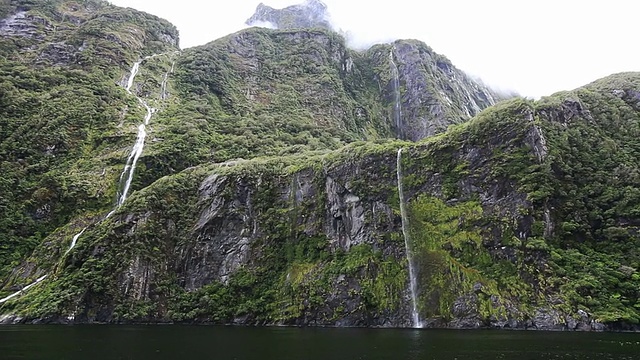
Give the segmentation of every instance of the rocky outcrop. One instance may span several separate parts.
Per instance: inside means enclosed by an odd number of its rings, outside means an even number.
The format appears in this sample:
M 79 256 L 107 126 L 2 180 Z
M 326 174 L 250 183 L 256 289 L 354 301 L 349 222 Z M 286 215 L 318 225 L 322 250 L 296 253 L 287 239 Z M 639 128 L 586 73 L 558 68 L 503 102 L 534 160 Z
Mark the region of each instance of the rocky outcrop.
M 282 9 L 275 9 L 262 3 L 259 4 L 254 14 L 246 22 L 247 25 L 269 27 L 280 29 L 309 28 L 317 28 L 332 29 L 326 5 L 318 0 L 306 0 L 304 3 L 287 7 Z

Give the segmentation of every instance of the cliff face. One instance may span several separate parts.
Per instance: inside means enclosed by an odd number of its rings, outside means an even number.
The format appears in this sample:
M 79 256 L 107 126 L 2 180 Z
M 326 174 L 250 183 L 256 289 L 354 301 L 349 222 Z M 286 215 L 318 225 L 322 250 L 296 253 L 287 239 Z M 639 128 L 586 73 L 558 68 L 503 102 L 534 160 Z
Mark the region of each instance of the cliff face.
M 386 98 L 392 99 L 396 96 L 394 92 L 398 91 L 400 104 L 394 111 L 400 111 L 395 129 L 398 137 L 414 141 L 418 141 L 445 131 L 449 125 L 461 123 L 478 114 L 481 110 L 493 105 L 499 100 L 499 96 L 482 84 L 475 81 L 458 69 L 454 67 L 448 59 L 441 55 L 437 54 L 422 42 L 416 41 L 399 40 L 392 44 L 389 61 L 394 63 L 389 66 L 397 68 L 398 74 L 397 84 L 400 89 L 395 89 L 392 78 L 391 89 L 386 94 Z M 385 54 L 381 54 L 374 50 L 373 55 L 378 58 L 383 58 Z
M 627 193 L 637 186 L 635 177 L 613 179 L 595 170 L 580 183 L 565 181 L 572 171 L 582 171 L 593 156 L 624 157 L 626 150 L 614 155 L 568 148 L 585 131 L 592 131 L 588 141 L 617 143 L 631 134 L 611 134 L 610 122 L 625 122 L 627 131 L 637 126 L 638 73 L 613 77 L 572 93 L 561 94 L 535 102 L 515 100 L 482 112 L 476 118 L 424 143 L 387 142 L 354 144 L 336 152 L 204 165 L 160 180 L 137 194 L 111 218 L 89 228 L 77 248 L 58 264 L 56 279 L 42 284 L 29 296 L 4 307 L 33 319 L 85 322 L 159 321 L 358 326 L 412 326 L 407 261 L 399 204 L 398 179 L 402 182 L 408 215 L 409 247 L 413 253 L 418 287 L 417 304 L 420 318 L 425 327 L 494 327 L 585 330 L 630 328 L 638 315 L 627 304 L 637 299 L 637 222 L 631 205 L 606 214 L 598 225 L 591 222 L 585 209 L 602 209 L 599 196 L 587 204 L 577 200 L 593 186 L 609 188 L 606 198 Z M 615 162 L 617 171 L 634 171 L 632 161 Z M 619 118 L 607 115 L 610 100 L 623 115 Z M 66 243 L 63 239 L 49 250 L 62 252 Z M 401 172 L 397 172 L 397 153 L 401 147 Z M 619 294 L 620 302 L 607 301 L 611 294 Z M 599 281 L 597 290 L 586 280 Z M 610 188 L 613 180 L 621 187 Z
M 640 74 L 617 74 L 584 87 L 536 101 L 516 99 L 493 105 L 497 97 L 419 41 L 404 40 L 358 52 L 348 49 L 339 35 L 323 29 L 248 29 L 197 48 L 176 52 L 177 35 L 171 26 L 152 16 L 98 2 L 58 1 L 10 7 L 0 25 L 8 56 L 0 65 L 0 122 L 3 178 L 0 228 L 9 238 L 1 247 L 3 298 L 43 278 L 26 292 L 0 303 L 1 322 L 163 322 L 361 326 L 416 326 L 415 317 L 427 327 L 477 328 L 482 327 L 597 330 L 637 328 L 640 293 L 639 170 Z M 113 202 L 142 133 L 147 137 L 131 182 L 131 196 L 120 206 Z M 82 46 L 97 53 L 84 58 Z M 409 263 L 416 287 L 411 292 Z M 55 42 L 64 49 L 47 52 Z M 46 21 L 59 30 L 48 33 Z
M 151 134 L 140 160 L 145 170 L 134 174 L 132 190 L 141 189 L 161 177 L 204 162 L 289 154 L 307 150 L 336 149 L 355 140 L 372 140 L 399 136 L 416 139 L 428 134 L 396 125 L 394 109 L 399 104 L 412 116 L 425 93 L 397 91 L 405 95 L 397 99 L 388 92 L 392 83 L 389 57 L 349 50 L 340 36 L 327 30 L 281 30 L 253 29 L 234 34 L 204 46 L 177 53 L 178 34 L 173 26 L 148 14 L 118 8 L 103 2 L 56 1 L 52 2 L 31 2 L 8 7 L 6 17 L 1 22 L 3 61 L 3 104 L 2 153 L 7 181 L 3 186 L 4 199 L 2 231 L 7 234 L 7 245 L 0 257 L 3 277 L 52 232 L 77 217 L 110 208 L 117 191 L 118 177 L 145 110 L 134 97 L 126 94 L 132 63 L 145 58 L 131 90 L 144 98 L 154 109 Z M 438 114 L 439 132 L 445 128 L 444 124 L 467 116 L 452 109 L 449 119 Z M 399 62 L 401 72 L 397 79 L 407 79 L 415 74 L 403 74 L 404 64 Z M 421 68 L 433 68 L 434 64 L 425 61 Z M 432 78 L 422 73 L 421 82 Z M 428 122 L 424 116 L 417 121 L 421 124 Z

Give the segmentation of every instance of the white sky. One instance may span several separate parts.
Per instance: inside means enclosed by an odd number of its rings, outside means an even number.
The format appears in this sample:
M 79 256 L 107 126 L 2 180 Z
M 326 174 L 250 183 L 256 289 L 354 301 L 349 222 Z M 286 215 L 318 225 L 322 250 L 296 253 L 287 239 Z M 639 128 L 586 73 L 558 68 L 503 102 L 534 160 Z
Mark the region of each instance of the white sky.
M 324 0 L 337 27 L 350 33 L 355 43 L 360 45 L 383 42 L 400 38 L 411 38 L 423 40 L 437 52 L 446 56 L 459 68 L 497 88 L 512 89 L 525 96 L 538 97 L 562 90 L 570 90 L 612 73 L 624 71 L 640 71 L 640 46 L 638 38 L 640 31 L 640 0 L 537 0 L 533 1 L 501 0 L 394 0 L 383 3 L 369 0 Z M 203 44 L 246 27 L 243 22 L 252 15 L 260 0 L 179 0 L 110 0 L 116 5 L 135 8 L 164 18 L 175 24 L 180 31 L 182 48 Z M 262 0 L 268 5 L 278 8 L 302 2 L 302 0 Z

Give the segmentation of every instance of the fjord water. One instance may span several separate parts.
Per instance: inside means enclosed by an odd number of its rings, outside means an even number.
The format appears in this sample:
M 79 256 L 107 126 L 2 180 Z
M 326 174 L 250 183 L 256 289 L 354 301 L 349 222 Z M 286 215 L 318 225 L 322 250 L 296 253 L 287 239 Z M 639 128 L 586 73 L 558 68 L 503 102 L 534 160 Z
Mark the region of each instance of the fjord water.
M 623 360 L 640 359 L 640 334 L 509 331 L 465 331 L 410 329 L 334 329 L 312 328 L 265 328 L 190 326 L 2 326 L 0 330 L 0 358 L 5 359 L 184 359 L 276 359 L 280 360 L 293 359 L 459 359 L 487 360 L 492 359 L 560 359 L 603 360 L 612 359 Z

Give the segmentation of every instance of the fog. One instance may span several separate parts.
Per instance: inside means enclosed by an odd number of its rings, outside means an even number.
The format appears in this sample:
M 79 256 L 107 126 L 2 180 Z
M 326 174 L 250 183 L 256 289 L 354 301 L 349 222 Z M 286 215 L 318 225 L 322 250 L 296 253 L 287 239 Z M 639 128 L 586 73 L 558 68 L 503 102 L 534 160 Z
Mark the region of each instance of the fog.
M 604 2 L 584 2 L 573 0 L 506 1 L 502 0 L 459 0 L 435 1 L 395 0 L 386 4 L 367 1 L 325 0 L 335 26 L 348 34 L 350 45 L 355 48 L 363 48 L 375 43 L 388 42 L 402 37 L 423 40 L 437 52 L 446 56 L 458 67 L 492 86 L 505 90 L 514 90 L 525 96 L 538 97 L 562 90 L 569 90 L 616 72 L 627 71 L 640 71 L 640 51 L 634 39 L 637 33 L 636 19 L 640 6 L 638 2 L 627 0 L 611 0 Z M 143 10 L 167 19 L 177 26 L 181 34 L 181 44 L 183 48 L 200 45 L 244 28 L 244 21 L 251 16 L 260 1 L 246 0 L 208 1 L 184 0 L 177 2 L 150 0 L 112 0 L 114 4 Z M 301 2 L 293 0 L 263 0 L 268 5 L 279 8 Z

